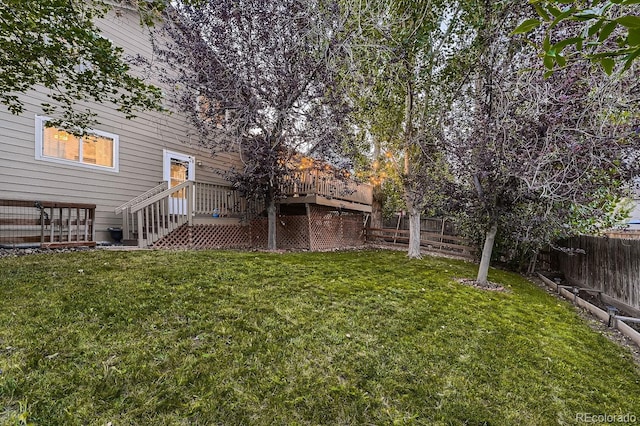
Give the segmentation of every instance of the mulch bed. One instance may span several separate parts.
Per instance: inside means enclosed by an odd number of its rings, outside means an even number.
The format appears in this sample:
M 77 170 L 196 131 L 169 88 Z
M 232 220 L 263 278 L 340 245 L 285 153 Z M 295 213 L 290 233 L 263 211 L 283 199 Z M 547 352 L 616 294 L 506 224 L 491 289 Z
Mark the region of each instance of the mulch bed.
M 455 280 L 464 285 L 471 286 L 483 290 L 489 291 L 506 292 L 507 290 L 502 286 L 496 283 L 488 281 L 486 284 L 481 284 L 477 281 L 472 279 L 467 279 L 462 278 Z
M 597 318 L 590 312 L 584 308 L 576 307 L 578 313 L 593 330 L 608 338 L 608 339 L 629 350 L 636 364 L 640 367 L 640 349 L 637 345 L 618 330 L 610 327 Z M 598 307 L 606 312 L 607 310 L 606 306 L 598 296 L 581 291 L 579 297 Z M 531 281 L 535 283 L 549 294 L 553 295 L 558 298 L 563 300 L 567 300 L 556 292 L 551 289 L 538 278 L 531 278 Z M 637 330 L 638 323 L 633 327 L 631 323 L 625 323 Z M 632 316 L 621 311 L 618 315 Z
M 584 291 L 579 292 L 579 297 L 601 309 L 607 313 L 607 305 L 600 299 L 599 295 L 595 295 Z M 636 331 L 640 332 L 640 323 L 624 322 Z M 625 310 L 618 310 L 617 315 L 621 316 L 634 317 L 634 315 L 624 311 Z

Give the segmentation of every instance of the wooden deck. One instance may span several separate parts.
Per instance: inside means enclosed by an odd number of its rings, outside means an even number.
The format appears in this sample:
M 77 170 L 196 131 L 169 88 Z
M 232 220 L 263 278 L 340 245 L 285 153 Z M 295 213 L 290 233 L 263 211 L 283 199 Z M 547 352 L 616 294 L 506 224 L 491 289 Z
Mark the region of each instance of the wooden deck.
M 280 204 L 317 204 L 315 205 L 325 206 L 348 210 L 370 213 L 372 212 L 372 208 L 371 204 L 364 204 L 347 200 L 340 198 L 328 197 L 317 194 L 312 194 L 310 195 L 292 195 L 279 201 Z
M 308 170 L 293 173 L 288 178 L 282 188 L 285 198 L 279 201 L 280 204 L 312 204 L 368 213 L 372 212 L 373 191 L 370 185 L 358 183 L 348 179 L 344 180 L 333 177 L 329 173 L 319 170 Z
M 248 202 L 234 187 L 202 182 L 187 181 L 170 189 L 163 183 L 115 209 L 115 213 L 123 216 L 123 236 L 125 241 L 136 240 L 140 248 L 150 246 L 163 239 L 182 226 L 235 225 L 242 221 L 247 222 L 259 216 L 264 210 L 264 205 Z M 359 184 L 353 181 L 334 178 L 319 170 L 293 172 L 286 180 L 280 191 L 286 196 L 277 202 L 284 205 L 308 205 L 314 205 L 336 211 L 343 210 L 358 213 L 371 213 L 372 189 L 369 185 Z

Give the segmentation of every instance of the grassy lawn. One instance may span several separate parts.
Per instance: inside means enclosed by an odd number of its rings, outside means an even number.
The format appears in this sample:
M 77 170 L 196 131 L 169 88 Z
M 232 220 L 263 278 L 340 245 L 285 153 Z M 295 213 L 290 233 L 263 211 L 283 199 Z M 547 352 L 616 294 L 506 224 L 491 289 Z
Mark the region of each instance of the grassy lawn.
M 640 415 L 640 372 L 628 353 L 588 327 L 567 303 L 560 302 L 517 275 L 494 270 L 489 278 L 509 288 L 507 293 L 486 292 L 456 283 L 455 278 L 474 278 L 474 264 L 439 258 L 409 261 L 403 253 L 376 251 L 330 253 L 144 252 L 87 252 L 0 259 L 0 424 L 20 424 L 20 416 L 37 425 L 132 424 L 268 425 L 277 424 L 322 425 L 378 424 L 473 425 L 533 425 L 576 424 L 576 413 Z

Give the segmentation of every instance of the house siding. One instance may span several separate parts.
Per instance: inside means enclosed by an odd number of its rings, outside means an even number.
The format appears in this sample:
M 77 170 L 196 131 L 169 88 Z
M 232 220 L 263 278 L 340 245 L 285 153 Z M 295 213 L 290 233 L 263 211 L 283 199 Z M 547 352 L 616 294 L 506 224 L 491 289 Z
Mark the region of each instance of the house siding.
M 110 241 L 107 228 L 121 225 L 122 218 L 114 213 L 115 208 L 155 186 L 163 179 L 163 149 L 191 155 L 203 163 L 203 167 L 196 167 L 195 177 L 198 181 L 225 184 L 224 180 L 212 170 L 226 169 L 241 162 L 236 154 L 223 154 L 212 158 L 209 152 L 196 147 L 195 134 L 180 114 L 166 114 L 150 112 L 141 113 L 136 119 L 128 120 L 112 106 L 105 104 L 93 104 L 79 105 L 81 109 L 88 107 L 99 116 L 95 129 L 119 135 L 119 171 L 116 172 L 49 162 L 35 159 L 35 115 L 41 114 L 40 103 L 49 100 L 45 94 L 36 90 L 23 96 L 26 108 L 21 115 L 11 115 L 5 106 L 0 106 L 0 199 L 35 200 L 97 204 L 95 229 L 97 241 Z M 112 12 L 98 23 L 104 35 L 123 48 L 127 54 L 141 54 L 149 57 L 151 53 L 148 33 L 140 26 L 137 15 L 133 11 L 118 8 L 118 14 Z

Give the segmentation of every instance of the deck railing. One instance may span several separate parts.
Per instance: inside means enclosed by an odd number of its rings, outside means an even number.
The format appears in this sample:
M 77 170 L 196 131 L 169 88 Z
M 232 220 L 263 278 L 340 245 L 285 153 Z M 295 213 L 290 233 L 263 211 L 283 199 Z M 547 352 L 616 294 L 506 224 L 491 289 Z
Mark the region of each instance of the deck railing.
M 218 214 L 221 217 L 228 217 L 239 218 L 245 220 L 250 220 L 258 214 L 264 209 L 264 201 L 247 200 L 245 197 L 241 196 L 239 191 L 233 187 L 203 182 L 195 182 L 195 200 L 194 215 L 201 215 L 210 216 Z
M 0 200 L 0 245 L 16 247 L 32 244 L 38 244 L 43 247 L 51 247 L 90 246 L 95 245 L 94 225 L 96 204 L 67 203 L 44 201 Z
M 372 203 L 373 191 L 370 185 L 356 183 L 354 180 L 344 180 L 338 179 L 323 171 L 319 170 L 306 170 L 291 173 L 285 180 L 282 189 L 284 195 L 293 197 L 309 195 L 317 195 L 332 199 L 336 199 L 369 205 Z
M 167 189 L 168 189 L 168 182 L 164 181 L 160 183 L 160 184 L 144 193 L 125 203 L 115 209 L 115 213 L 119 214 L 126 209 L 147 199 Z
M 246 212 L 247 203 L 245 199 L 239 195 L 238 191 L 230 187 L 226 186 L 202 182 L 195 182 L 195 215 L 210 215 L 217 214 L 221 216 L 242 217 Z

